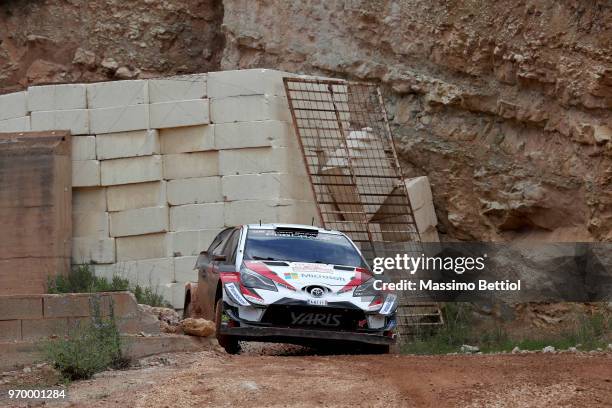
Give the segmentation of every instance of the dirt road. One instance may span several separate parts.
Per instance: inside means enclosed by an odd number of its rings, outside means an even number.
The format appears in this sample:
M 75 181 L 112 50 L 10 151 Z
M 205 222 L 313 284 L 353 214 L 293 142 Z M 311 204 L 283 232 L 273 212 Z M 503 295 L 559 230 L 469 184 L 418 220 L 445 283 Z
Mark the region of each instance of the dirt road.
M 372 355 L 309 355 L 309 350 L 281 349 L 266 353 L 250 352 L 233 357 L 217 351 L 176 354 L 153 358 L 144 362 L 142 367 L 125 371 L 110 371 L 98 375 L 92 380 L 73 383 L 69 388 L 71 402 L 62 406 L 119 407 L 165 407 L 238 406 L 305 407 L 316 406 L 339 407 L 484 407 L 612 407 L 612 353 L 586 354 L 556 354 L 424 356 Z

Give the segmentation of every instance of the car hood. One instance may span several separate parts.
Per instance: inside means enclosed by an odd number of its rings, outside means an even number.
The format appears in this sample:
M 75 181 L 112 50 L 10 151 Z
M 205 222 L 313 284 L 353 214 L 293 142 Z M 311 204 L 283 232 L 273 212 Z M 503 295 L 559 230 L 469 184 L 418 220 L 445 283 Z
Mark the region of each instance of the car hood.
M 329 288 L 332 292 L 336 292 L 351 282 L 355 282 L 356 275 L 362 275 L 358 268 L 330 264 L 295 262 L 258 261 L 246 261 L 246 267 L 253 266 L 253 262 L 257 262 L 262 264 L 281 279 L 298 290 L 313 285 L 320 285 Z

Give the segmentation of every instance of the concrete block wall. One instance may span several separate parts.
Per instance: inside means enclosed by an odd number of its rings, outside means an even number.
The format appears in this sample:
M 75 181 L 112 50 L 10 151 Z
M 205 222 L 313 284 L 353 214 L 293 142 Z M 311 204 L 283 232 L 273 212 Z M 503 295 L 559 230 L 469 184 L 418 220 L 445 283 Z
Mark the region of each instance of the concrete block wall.
M 114 292 L 112 293 L 86 294 L 69 294 L 53 295 L 49 294 L 35 295 L 20 295 L 0 296 L 0 350 L 8 343 L 27 341 L 34 341 L 54 336 L 60 336 L 68 333 L 79 325 L 90 323 L 95 301 L 99 306 L 101 315 L 106 316 L 110 315 L 111 306 L 121 333 L 135 334 L 143 331 L 153 334 L 160 333 L 159 323 L 155 317 L 140 311 L 133 295 L 128 292 Z
M 183 308 L 183 288 L 186 281 L 198 279 L 193 268 L 198 253 L 206 249 L 216 234 L 225 227 L 244 223 L 269 222 L 309 223 L 318 214 L 291 121 L 282 79 L 289 74 L 278 71 L 257 69 L 253 70 L 228 71 L 161 79 L 122 81 L 88 84 L 32 86 L 25 92 L 0 96 L 0 130 L 28 131 L 32 128 L 69 129 L 73 135 L 73 221 L 74 227 L 72 259 L 74 263 L 92 263 L 96 273 L 110 278 L 114 275 L 121 275 L 138 284 L 156 287 L 175 308 Z

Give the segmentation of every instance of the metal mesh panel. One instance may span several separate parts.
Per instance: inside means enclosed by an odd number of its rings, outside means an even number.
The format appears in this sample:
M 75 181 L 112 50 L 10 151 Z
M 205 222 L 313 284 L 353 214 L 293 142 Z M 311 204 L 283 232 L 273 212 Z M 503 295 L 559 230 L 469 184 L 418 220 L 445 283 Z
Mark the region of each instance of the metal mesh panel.
M 390 130 L 382 98 L 378 87 L 373 84 L 335 80 L 284 78 L 285 89 L 293 121 L 324 227 L 344 232 L 357 244 L 369 262 L 376 256 L 390 256 L 394 253 L 405 252 L 421 253 L 420 239 Z M 400 335 L 414 333 L 414 326 L 442 324 L 442 320 L 439 305 L 429 302 L 414 303 L 419 296 L 409 298 L 403 292 L 397 317 Z
M 357 243 L 368 259 L 376 254 L 374 243 L 395 242 L 416 242 L 420 241 L 389 127 L 380 92 L 376 85 L 333 80 L 285 78 L 284 82 L 293 119 L 312 184 L 320 215 L 325 227 L 345 232 Z

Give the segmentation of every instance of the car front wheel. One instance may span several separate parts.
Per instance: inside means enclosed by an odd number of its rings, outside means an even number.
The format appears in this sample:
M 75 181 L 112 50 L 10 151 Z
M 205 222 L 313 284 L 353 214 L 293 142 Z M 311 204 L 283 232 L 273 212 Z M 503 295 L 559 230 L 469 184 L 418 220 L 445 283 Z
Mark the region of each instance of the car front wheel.
M 221 334 L 221 326 L 224 313 L 223 299 L 221 297 L 217 302 L 215 308 L 215 321 L 216 337 L 220 346 L 223 347 L 228 354 L 238 354 L 241 350 L 239 342 L 235 337 Z

